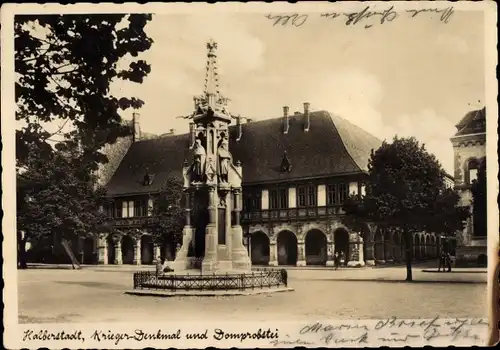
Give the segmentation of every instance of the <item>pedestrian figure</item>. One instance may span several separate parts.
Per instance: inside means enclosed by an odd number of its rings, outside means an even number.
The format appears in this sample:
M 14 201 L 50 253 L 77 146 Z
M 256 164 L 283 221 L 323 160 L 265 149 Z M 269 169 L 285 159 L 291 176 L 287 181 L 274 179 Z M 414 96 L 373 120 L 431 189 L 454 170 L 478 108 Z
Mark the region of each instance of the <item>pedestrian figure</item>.
M 157 258 L 156 267 L 156 274 L 157 276 L 161 274 L 163 270 L 163 265 L 160 257 Z
M 446 259 L 447 271 L 447 272 L 451 272 L 451 254 L 449 253 L 447 253 L 445 259 Z M 443 268 L 444 270 L 444 267 Z
M 339 257 L 339 253 L 336 251 L 334 255 L 334 260 L 335 270 L 337 270 L 339 266 L 340 261 Z
M 340 257 L 340 264 L 343 265 L 345 264 L 345 253 L 342 251 L 341 250 Z
M 446 256 L 444 252 L 441 252 L 439 259 L 439 263 L 438 272 L 442 271 L 441 270 L 442 267 L 444 272 L 445 267 L 445 262 Z

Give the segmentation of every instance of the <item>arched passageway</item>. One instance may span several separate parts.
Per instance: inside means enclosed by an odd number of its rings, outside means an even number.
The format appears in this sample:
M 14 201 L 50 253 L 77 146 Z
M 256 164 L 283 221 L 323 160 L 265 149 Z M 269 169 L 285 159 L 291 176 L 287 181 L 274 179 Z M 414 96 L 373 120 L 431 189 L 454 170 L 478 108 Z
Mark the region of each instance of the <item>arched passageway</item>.
M 96 239 L 93 237 L 86 237 L 84 241 L 83 258 L 82 260 L 83 264 L 96 264 L 97 262 L 97 254 Z
M 401 248 L 401 242 L 399 233 L 394 233 L 393 236 L 393 257 L 395 262 L 400 262 L 402 261 Z
M 420 252 L 421 252 L 420 248 L 421 246 L 421 242 L 420 237 L 417 233 L 415 236 L 414 253 L 415 260 L 420 260 L 421 258 Z
M 115 247 L 114 242 L 111 235 L 108 235 L 106 240 L 107 246 L 108 264 L 114 264 L 115 262 Z
M 306 234 L 305 241 L 305 245 L 306 265 L 325 265 L 327 260 L 327 240 L 325 235 L 321 230 L 313 229 Z
M 394 261 L 392 234 L 388 229 L 385 229 L 384 232 L 384 260 L 389 261 Z
M 335 253 L 339 253 L 339 256 L 343 253 L 345 257 L 345 262 L 346 264 L 349 258 L 349 235 L 348 231 L 344 228 L 338 228 L 334 231 L 334 235 Z
M 296 265 L 297 261 L 297 239 L 294 233 L 290 231 L 281 231 L 278 235 L 277 241 L 278 255 L 278 265 Z
M 257 265 L 268 265 L 270 258 L 270 242 L 268 237 L 263 231 L 259 231 L 252 233 L 250 243 L 251 249 L 251 260 L 252 264 Z
M 382 236 L 382 231 L 381 229 L 377 229 L 377 230 L 374 237 L 374 242 L 375 260 L 378 261 L 385 260 L 384 251 L 384 244 Z
M 122 237 L 122 245 L 121 243 L 122 253 L 122 260 L 123 264 L 133 264 L 134 256 L 134 242 L 133 240 L 130 236 L 126 235 Z
M 141 238 L 141 264 L 153 264 L 154 258 L 154 245 L 153 240 L 151 235 L 143 235 Z

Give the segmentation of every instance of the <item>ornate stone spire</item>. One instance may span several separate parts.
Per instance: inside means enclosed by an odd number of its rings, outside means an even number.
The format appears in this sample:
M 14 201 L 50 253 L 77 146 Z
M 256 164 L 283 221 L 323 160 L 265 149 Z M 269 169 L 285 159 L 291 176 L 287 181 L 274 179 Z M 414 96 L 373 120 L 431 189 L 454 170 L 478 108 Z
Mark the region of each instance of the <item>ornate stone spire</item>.
M 209 112 L 214 114 L 217 117 L 229 120 L 234 117 L 227 111 L 227 105 L 230 100 L 220 94 L 219 83 L 219 78 L 217 62 L 217 56 L 216 52 L 217 48 L 217 43 L 211 39 L 206 43 L 207 53 L 207 57 L 205 77 L 204 91 L 201 96 L 194 97 L 195 112 L 190 116 L 185 117 L 188 118 L 194 118 L 195 120 L 200 116 L 205 115 Z
M 217 66 L 217 57 L 216 53 L 217 47 L 217 43 L 211 39 L 210 39 L 206 46 L 208 51 L 207 56 L 206 74 L 205 77 L 204 93 L 208 101 L 210 107 L 215 108 L 215 103 L 219 94 L 219 84 Z

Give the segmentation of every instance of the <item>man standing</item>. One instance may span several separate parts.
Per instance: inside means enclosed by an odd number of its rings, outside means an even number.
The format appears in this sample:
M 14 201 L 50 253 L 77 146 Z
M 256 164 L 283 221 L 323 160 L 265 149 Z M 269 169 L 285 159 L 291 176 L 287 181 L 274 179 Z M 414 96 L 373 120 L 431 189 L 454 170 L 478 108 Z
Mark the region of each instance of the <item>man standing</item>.
M 445 260 L 446 258 L 445 253 L 443 250 L 440 255 L 439 260 L 438 272 L 442 271 L 441 270 L 441 268 L 443 268 L 443 272 L 445 268 L 444 264 L 445 266 Z
M 447 272 L 451 272 L 451 255 L 450 253 L 446 253 L 445 259 L 447 267 Z M 444 267 L 443 268 L 444 270 Z
M 337 250 L 334 255 L 334 260 L 335 270 L 337 270 L 339 266 L 339 254 Z

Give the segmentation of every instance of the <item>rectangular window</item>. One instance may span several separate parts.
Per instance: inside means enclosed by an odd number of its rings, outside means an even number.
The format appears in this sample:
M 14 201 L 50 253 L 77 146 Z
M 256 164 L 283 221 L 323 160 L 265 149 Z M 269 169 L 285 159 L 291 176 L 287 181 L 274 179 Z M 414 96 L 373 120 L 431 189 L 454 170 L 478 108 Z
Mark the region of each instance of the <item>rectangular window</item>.
M 252 210 L 261 210 L 261 203 L 262 205 L 261 198 L 261 192 L 259 191 L 251 194 L 251 206 Z
M 126 217 L 133 217 L 134 215 L 134 201 L 128 201 L 128 216 Z
M 308 195 L 307 193 L 308 197 L 307 206 L 312 207 L 316 206 L 317 202 L 317 189 L 316 185 L 309 185 L 307 189 Z
M 269 197 L 270 209 L 277 209 L 278 207 L 278 191 L 276 190 L 270 190 L 269 193 Z
M 348 195 L 348 185 L 344 183 L 340 183 L 339 186 L 339 204 L 341 204 L 347 199 Z
M 143 208 L 142 204 L 140 200 L 136 200 L 135 202 L 134 200 L 134 216 L 138 217 L 143 216 L 142 210 L 143 212 Z
M 338 192 L 336 184 L 329 184 L 327 188 L 327 205 L 334 205 L 338 204 L 337 195 Z
M 278 192 L 279 204 L 278 202 L 279 206 L 280 209 L 284 209 L 288 207 L 288 190 L 286 189 L 279 189 Z
M 118 218 L 121 218 L 123 213 L 122 210 L 122 205 L 123 205 L 122 201 L 116 201 L 114 206 L 115 214 L 114 216 Z
M 122 215 L 120 215 L 124 218 L 130 217 L 128 215 L 129 212 L 128 209 L 128 203 L 127 201 L 123 201 L 122 204 Z
M 300 186 L 302 187 L 298 187 L 297 197 L 298 201 L 298 203 L 297 203 L 299 207 L 305 207 L 306 205 L 306 187 Z

